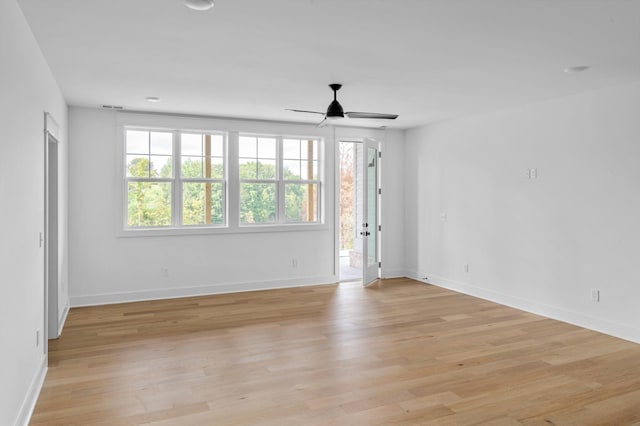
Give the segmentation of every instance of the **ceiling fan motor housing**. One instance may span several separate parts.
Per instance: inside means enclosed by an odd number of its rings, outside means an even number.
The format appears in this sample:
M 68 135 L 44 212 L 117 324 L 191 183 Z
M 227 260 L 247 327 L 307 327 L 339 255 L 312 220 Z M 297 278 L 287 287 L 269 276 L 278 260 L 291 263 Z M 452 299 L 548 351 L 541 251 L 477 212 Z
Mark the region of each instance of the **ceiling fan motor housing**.
M 333 100 L 330 104 L 326 112 L 326 117 L 329 118 L 343 118 L 344 116 L 344 112 L 342 107 L 338 101 L 337 100 Z

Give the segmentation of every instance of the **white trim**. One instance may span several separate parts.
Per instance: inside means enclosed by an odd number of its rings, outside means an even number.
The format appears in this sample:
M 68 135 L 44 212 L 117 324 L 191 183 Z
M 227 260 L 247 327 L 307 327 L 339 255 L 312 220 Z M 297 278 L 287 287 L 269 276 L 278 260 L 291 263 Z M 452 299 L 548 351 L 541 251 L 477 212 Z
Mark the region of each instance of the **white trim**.
M 177 298 L 221 294 L 276 289 L 300 287 L 337 283 L 337 277 L 333 276 L 317 276 L 315 277 L 299 278 L 283 280 L 277 280 L 254 282 L 223 283 L 200 286 L 177 288 L 155 289 L 131 292 L 108 293 L 102 294 L 71 297 L 71 307 L 99 305 Z
M 70 302 L 68 299 L 64 309 L 61 317 L 60 318 L 58 328 L 58 338 L 62 333 L 62 331 L 68 315 L 70 308 Z
M 19 426 L 19 425 L 28 426 L 30 421 L 47 373 L 48 369 L 48 357 L 45 355 L 42 360 L 40 367 L 33 378 L 19 412 L 14 425 Z
M 407 276 L 416 280 L 434 285 L 518 309 L 599 332 L 640 344 L 640 329 L 608 320 L 587 315 L 555 306 L 549 305 L 532 300 L 509 295 L 479 287 L 472 284 L 453 280 L 431 274 L 418 274 L 414 271 L 408 271 Z M 426 275 L 429 280 L 423 280 Z
M 240 225 L 236 228 L 221 226 L 192 226 L 157 228 L 133 228 L 117 230 L 116 237 L 123 237 L 127 238 L 132 237 L 180 236 L 222 234 L 264 233 L 273 232 L 282 232 L 321 231 L 325 231 L 329 229 L 328 224 L 308 223 L 292 223 L 288 225 L 274 224 L 246 225 Z
M 402 278 L 407 276 L 405 270 L 403 269 L 388 269 L 388 270 L 384 268 L 384 262 L 383 264 L 381 275 L 382 279 Z
M 51 113 L 45 111 L 45 131 L 50 133 L 57 141 L 60 141 L 60 126 Z

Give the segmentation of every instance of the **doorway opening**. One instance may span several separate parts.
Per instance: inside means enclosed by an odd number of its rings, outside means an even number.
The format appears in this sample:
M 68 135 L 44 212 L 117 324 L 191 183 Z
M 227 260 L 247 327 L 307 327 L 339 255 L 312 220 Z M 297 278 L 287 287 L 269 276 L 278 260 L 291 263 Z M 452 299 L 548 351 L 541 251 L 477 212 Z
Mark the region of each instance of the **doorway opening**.
M 362 281 L 363 275 L 362 254 L 362 240 L 357 234 L 359 229 L 358 222 L 358 186 L 362 184 L 358 176 L 358 153 L 361 148 L 361 143 L 341 140 L 339 144 L 339 258 L 339 282 Z
M 379 179 L 379 142 L 368 138 L 361 141 L 339 141 L 339 179 L 340 183 L 339 198 L 339 278 L 340 282 L 355 281 L 360 281 L 366 286 L 370 284 L 379 278 L 381 265 L 380 252 L 379 200 L 380 196 Z
M 58 232 L 59 227 L 58 208 L 58 141 L 52 134 L 47 131 L 45 141 L 45 224 L 44 228 L 45 260 L 45 307 L 46 335 L 48 339 L 56 339 L 60 336 L 59 321 L 59 298 L 58 267 L 59 263 L 58 252 L 59 237 Z M 44 349 L 46 354 L 47 343 L 45 339 Z

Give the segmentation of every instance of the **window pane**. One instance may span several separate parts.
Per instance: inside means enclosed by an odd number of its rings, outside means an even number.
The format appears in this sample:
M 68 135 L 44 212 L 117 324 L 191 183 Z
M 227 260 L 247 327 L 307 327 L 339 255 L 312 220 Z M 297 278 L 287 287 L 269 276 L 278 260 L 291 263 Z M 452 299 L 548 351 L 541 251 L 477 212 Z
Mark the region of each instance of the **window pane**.
M 203 166 L 202 157 L 196 157 L 182 156 L 181 167 L 181 173 L 182 177 L 187 178 L 199 178 L 203 177 Z
M 284 169 L 283 171 L 284 175 L 284 179 L 289 180 L 298 180 L 301 178 L 300 171 L 300 160 L 284 160 L 283 165 Z
M 262 159 L 276 159 L 276 138 L 258 138 L 258 157 Z
M 276 183 L 240 183 L 240 222 L 244 224 L 276 223 Z
M 132 177 L 138 177 L 149 178 L 149 159 L 147 156 L 133 155 L 127 155 L 127 166 L 126 164 L 127 172 L 127 176 Z
M 285 216 L 287 222 L 318 222 L 317 184 L 298 184 L 292 183 L 285 185 Z
M 151 132 L 150 135 L 151 144 L 150 153 L 157 155 L 173 155 L 172 146 L 173 134 L 168 132 Z
M 128 212 L 127 225 L 130 227 L 149 227 L 170 226 L 172 221 L 171 214 L 171 183 L 167 182 L 128 182 Z
M 146 131 L 128 130 L 126 132 L 126 152 L 129 154 L 149 154 L 149 132 Z
M 162 177 L 166 178 L 168 177 L 172 177 L 172 157 L 168 156 L 152 155 L 150 158 L 150 177 Z
M 239 157 L 244 158 L 257 158 L 257 148 L 256 144 L 257 142 L 255 137 L 240 136 L 239 141 Z
M 214 156 L 218 157 L 222 157 L 224 152 L 224 139 L 222 135 L 210 135 L 211 141 L 211 155 Z
M 301 174 L 302 179 L 308 180 L 312 180 L 313 178 L 313 170 L 309 171 L 309 167 L 310 163 L 309 162 L 305 160 L 300 162 Z
M 258 179 L 276 179 L 276 160 L 261 160 L 258 164 Z
M 191 182 L 183 184 L 183 225 L 190 225 L 219 224 L 224 224 L 224 207 L 223 184 L 215 182 Z
M 215 179 L 223 179 L 224 177 L 224 171 L 223 158 L 213 157 L 210 162 L 211 166 L 210 171 L 210 176 L 208 177 Z
M 186 156 L 203 156 L 202 135 L 198 134 L 181 133 L 181 155 Z
M 296 139 L 283 139 L 283 159 L 300 159 L 300 141 Z
M 301 151 L 301 158 L 306 160 L 307 158 L 308 160 L 311 156 L 311 159 L 316 158 L 315 150 L 316 142 L 315 140 L 303 140 L 301 146 L 302 144 Z M 311 155 L 309 155 L 309 149 L 311 149 Z
M 240 179 L 256 179 L 258 174 L 257 169 L 257 164 L 255 160 L 245 159 L 239 159 L 239 175 Z

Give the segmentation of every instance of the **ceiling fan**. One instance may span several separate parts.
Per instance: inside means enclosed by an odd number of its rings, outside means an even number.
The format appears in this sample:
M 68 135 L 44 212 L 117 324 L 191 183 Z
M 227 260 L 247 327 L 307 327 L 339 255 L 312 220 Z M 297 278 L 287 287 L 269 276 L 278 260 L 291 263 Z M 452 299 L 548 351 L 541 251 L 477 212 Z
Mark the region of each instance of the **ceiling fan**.
M 380 119 L 395 119 L 399 116 L 395 114 L 372 113 L 364 112 L 344 112 L 343 108 L 337 100 L 337 91 L 341 89 L 342 84 L 333 83 L 329 85 L 334 94 L 334 98 L 327 108 L 326 112 L 311 111 L 295 109 L 287 109 L 287 110 L 296 112 L 309 113 L 324 115 L 323 121 L 318 124 L 318 127 L 323 127 L 327 125 L 329 120 L 346 117 L 351 118 Z

